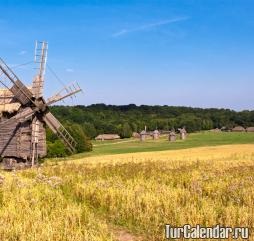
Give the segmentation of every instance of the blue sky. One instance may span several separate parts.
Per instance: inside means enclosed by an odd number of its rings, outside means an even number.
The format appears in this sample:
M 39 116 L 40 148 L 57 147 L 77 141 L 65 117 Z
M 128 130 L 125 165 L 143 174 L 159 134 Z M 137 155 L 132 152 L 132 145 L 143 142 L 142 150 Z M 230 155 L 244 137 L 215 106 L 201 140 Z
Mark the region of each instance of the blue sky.
M 253 109 L 254 97 L 254 46 L 254 0 L 205 0 L 107 1 L 53 1 L 7 1 L 1 0 L 0 25 L 1 34 L 0 43 L 0 55 L 6 62 L 12 66 L 33 60 L 34 46 L 34 40 L 47 40 L 49 44 L 48 63 L 64 83 L 77 80 L 84 90 L 84 94 L 78 95 L 76 99 L 65 102 L 69 104 L 82 104 L 86 105 L 94 103 L 119 104 L 127 104 L 131 103 L 140 104 L 230 108 L 236 110 Z M 62 87 L 61 83 L 47 70 L 45 92 L 48 97 Z M 34 64 L 14 69 L 24 82 L 30 83 L 35 72 Z

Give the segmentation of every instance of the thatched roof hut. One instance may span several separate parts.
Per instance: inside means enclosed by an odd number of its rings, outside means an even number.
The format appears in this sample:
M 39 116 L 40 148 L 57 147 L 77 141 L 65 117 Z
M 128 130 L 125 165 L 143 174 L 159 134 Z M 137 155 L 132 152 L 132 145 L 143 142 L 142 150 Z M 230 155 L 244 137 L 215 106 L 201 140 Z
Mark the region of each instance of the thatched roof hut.
M 117 134 L 102 134 L 98 135 L 95 139 L 96 140 L 102 140 L 100 141 L 109 140 L 113 140 L 120 139 L 120 136 Z
M 244 127 L 240 126 L 237 126 L 233 128 L 232 131 L 233 132 L 245 132 L 246 131 Z
M 254 132 L 254 127 L 247 127 L 246 130 L 248 132 Z

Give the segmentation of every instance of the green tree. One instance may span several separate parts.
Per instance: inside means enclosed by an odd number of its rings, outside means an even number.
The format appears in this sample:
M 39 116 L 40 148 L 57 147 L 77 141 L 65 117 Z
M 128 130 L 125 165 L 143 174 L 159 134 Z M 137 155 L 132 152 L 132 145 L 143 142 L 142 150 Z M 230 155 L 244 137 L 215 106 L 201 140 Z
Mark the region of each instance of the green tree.
M 120 136 L 123 138 L 128 138 L 132 136 L 132 130 L 129 124 L 127 122 L 123 124 L 121 129 Z
M 88 139 L 85 134 L 81 126 L 77 124 L 68 123 L 66 126 L 67 129 L 75 140 L 77 142 L 76 151 L 79 153 L 87 151 L 91 151 L 92 149 L 92 143 Z
M 64 157 L 68 155 L 68 152 L 65 147 L 63 143 L 59 140 L 55 140 L 53 143 L 49 141 L 47 143 L 47 157 Z
M 202 130 L 209 130 L 213 128 L 213 121 L 209 119 L 203 119 L 202 122 Z
M 93 123 L 86 122 L 85 121 L 82 125 L 83 130 L 86 136 L 90 138 L 92 138 L 96 137 L 97 133 L 97 131 Z

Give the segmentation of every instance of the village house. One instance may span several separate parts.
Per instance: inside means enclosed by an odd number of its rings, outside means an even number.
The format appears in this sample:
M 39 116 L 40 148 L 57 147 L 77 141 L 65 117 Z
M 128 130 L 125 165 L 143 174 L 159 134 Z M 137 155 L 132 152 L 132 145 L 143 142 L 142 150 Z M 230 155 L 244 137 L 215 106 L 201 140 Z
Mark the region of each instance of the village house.
M 247 127 L 246 130 L 246 132 L 254 132 L 254 127 Z
M 120 136 L 117 134 L 102 134 L 98 135 L 95 139 L 96 140 L 104 141 L 105 140 L 113 140 L 120 139 Z
M 232 131 L 233 132 L 245 132 L 246 131 L 244 127 L 240 126 L 237 126 L 233 128 Z

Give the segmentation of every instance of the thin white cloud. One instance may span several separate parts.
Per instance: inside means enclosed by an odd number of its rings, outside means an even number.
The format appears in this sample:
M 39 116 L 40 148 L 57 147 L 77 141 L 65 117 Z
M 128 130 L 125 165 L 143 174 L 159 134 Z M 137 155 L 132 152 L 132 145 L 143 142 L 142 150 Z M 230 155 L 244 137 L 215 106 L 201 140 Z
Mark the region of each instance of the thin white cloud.
M 73 72 L 75 71 L 71 68 L 68 68 L 67 67 L 66 72 Z
M 112 37 L 117 37 L 128 34 L 134 32 L 138 32 L 146 30 L 148 30 L 159 27 L 164 25 L 168 25 L 172 23 L 180 22 L 189 19 L 189 17 L 179 17 L 177 18 L 169 19 L 153 23 L 152 23 L 137 27 L 138 28 L 127 29 L 123 29 L 113 34 L 112 33 Z
M 17 54 L 22 55 L 24 55 L 28 52 L 26 50 L 22 50 Z

